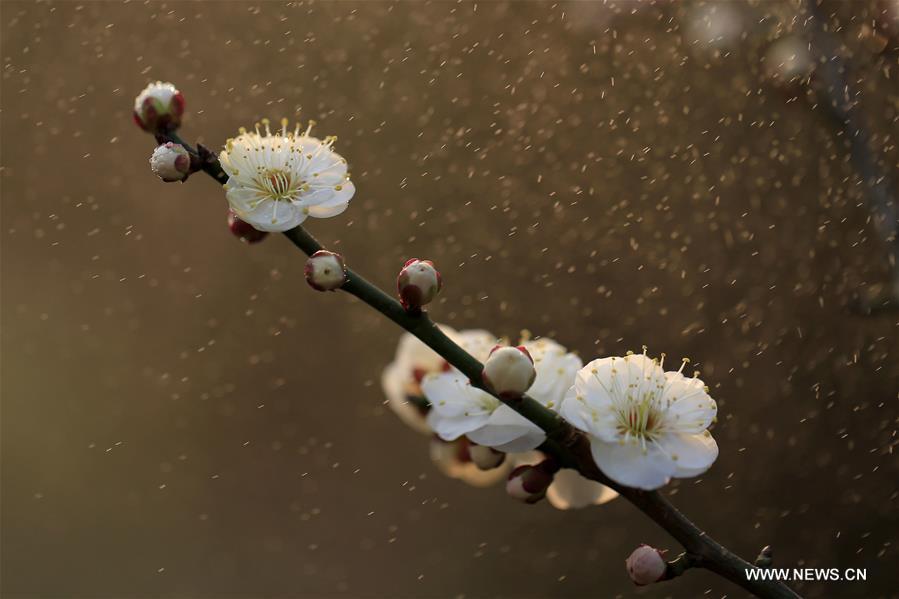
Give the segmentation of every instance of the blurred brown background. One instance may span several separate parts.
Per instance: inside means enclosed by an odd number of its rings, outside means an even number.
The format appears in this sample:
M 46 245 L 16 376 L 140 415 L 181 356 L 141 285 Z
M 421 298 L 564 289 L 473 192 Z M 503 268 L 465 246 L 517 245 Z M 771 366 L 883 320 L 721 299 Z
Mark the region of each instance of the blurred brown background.
M 335 219 L 308 222 L 310 231 L 345 254 L 353 267 L 388 288 L 405 257 L 428 257 L 438 262 L 447 285 L 431 315 L 457 328 L 484 327 L 505 336 L 526 328 L 576 349 L 586 358 L 637 349 L 691 357 L 718 398 L 720 459 L 706 476 L 666 487 L 674 502 L 719 540 L 747 558 L 771 543 L 779 566 L 868 567 L 868 582 L 796 585 L 807 596 L 897 597 L 897 482 L 896 435 L 899 356 L 896 312 L 860 318 L 848 309 L 854 295 L 886 280 L 887 263 L 838 133 L 802 92 L 770 85 L 761 60 L 769 43 L 798 24 L 796 3 L 732 4 L 739 24 L 727 43 L 703 41 L 689 26 L 710 7 L 693 3 L 219 3 L 2 2 L 2 593 L 4 597 L 742 597 L 739 588 L 699 570 L 670 583 L 637 590 L 627 578 L 622 560 L 641 541 L 680 551 L 673 541 L 624 501 L 574 512 L 516 504 L 499 488 L 475 489 L 440 475 L 428 460 L 426 439 L 405 428 L 384 406 L 378 380 L 400 333 L 366 306 L 339 294 L 316 294 L 302 280 L 303 257 L 278 235 L 250 248 L 226 230 L 224 193 L 202 174 L 183 185 L 161 183 L 148 170 L 153 141 L 130 122 L 133 98 L 149 80 L 173 80 L 188 100 L 184 137 L 218 147 L 240 127 L 265 116 L 315 118 L 319 135 L 336 134 L 359 190 L 347 213 Z M 872 15 L 870 3 L 829 4 L 863 85 L 863 104 L 884 169 L 896 175 L 899 93 L 896 53 L 872 51 L 855 33 Z

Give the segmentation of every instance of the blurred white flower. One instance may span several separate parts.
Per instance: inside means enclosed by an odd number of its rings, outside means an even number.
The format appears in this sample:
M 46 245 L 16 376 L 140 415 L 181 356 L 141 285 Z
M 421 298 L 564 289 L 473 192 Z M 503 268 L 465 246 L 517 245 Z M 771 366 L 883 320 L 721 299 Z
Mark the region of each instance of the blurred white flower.
M 593 505 L 600 505 L 608 502 L 618 497 L 618 493 L 606 486 L 586 478 L 573 469 L 562 469 L 555 474 L 552 483 L 547 490 L 546 497 L 550 504 L 557 509 L 563 510 L 572 509 L 579 509 Z M 524 464 L 537 464 L 546 458 L 539 452 L 533 451 L 511 455 L 507 461 L 516 466 Z
M 745 25 L 742 10 L 736 3 L 728 2 L 708 2 L 694 4 L 687 14 L 684 29 L 685 40 L 690 46 L 695 45 L 700 48 L 728 49 L 736 45 L 739 41 L 744 32 Z
M 785 84 L 798 80 L 804 80 L 814 71 L 814 61 L 807 42 L 799 34 L 788 34 L 772 43 L 766 51 L 764 57 L 765 72 L 770 79 L 777 83 Z
M 657 489 L 674 477 L 691 477 L 705 472 L 717 458 L 718 447 L 708 430 L 716 415 L 717 407 L 701 380 L 683 376 L 682 372 L 665 372 L 662 365 L 644 354 L 594 360 L 579 371 L 573 387 L 567 392 L 559 413 L 574 426 L 588 435 L 595 463 L 610 478 L 623 485 L 648 490 Z
M 381 377 L 382 388 L 388 399 L 388 405 L 408 426 L 424 434 L 433 434 L 425 419 L 427 412 L 424 396 L 420 384 L 422 380 L 427 374 L 445 371 L 449 368 L 448 363 L 411 333 L 404 333 L 400 339 L 394 359 L 385 369 Z M 458 334 L 450 327 L 439 325 L 441 330 L 453 340 Z
M 466 438 L 462 437 L 454 441 L 448 442 L 436 438 L 432 439 L 430 446 L 430 457 L 441 472 L 449 477 L 461 480 L 473 486 L 482 487 L 493 485 L 506 478 L 512 467 L 511 462 L 507 460 L 497 467 L 485 470 L 479 467 L 472 459 L 470 453 L 472 446 Z
M 608 502 L 618 497 L 618 493 L 606 486 L 584 477 L 574 469 L 564 469 L 556 473 L 553 482 L 547 491 L 547 498 L 553 507 L 562 510 L 583 508 L 592 505 L 600 505 Z
M 450 371 L 451 367 L 445 360 L 410 333 L 404 333 L 400 339 L 394 361 L 386 367 L 382 375 L 382 388 L 388 399 L 388 405 L 408 426 L 424 434 L 432 434 L 432 430 L 427 424 L 425 419 L 428 409 L 420 384 L 423 378 L 428 374 Z M 496 337 L 486 331 L 477 329 L 458 332 L 445 325 L 438 325 L 442 332 L 473 356 L 479 360 L 484 360 L 496 342 Z
M 496 450 L 492 448 L 480 445 L 472 444 L 469 448 L 469 454 L 472 461 L 482 470 L 490 470 L 498 467 L 505 462 L 507 458 L 507 454 Z
M 467 352 L 479 361 L 484 362 L 487 358 L 492 350 L 497 344 L 497 337 L 485 330 L 479 329 L 472 329 L 459 332 L 454 336 L 450 336 L 454 341 Z
M 287 119 L 283 119 L 280 132 L 272 135 L 267 119 L 262 121 L 266 133 L 261 135 L 258 124 L 253 134 L 241 129 L 239 136 L 229 140 L 218 158 L 229 178 L 225 186 L 227 199 L 232 209 L 241 219 L 262 231 L 279 232 L 296 227 L 309 216 L 323 218 L 338 215 L 346 209 L 355 189 L 349 178 L 346 161 L 331 148 L 336 138 L 330 137 L 323 141 L 308 135 L 312 125 L 301 135 L 299 125 L 292 131 L 287 131 Z

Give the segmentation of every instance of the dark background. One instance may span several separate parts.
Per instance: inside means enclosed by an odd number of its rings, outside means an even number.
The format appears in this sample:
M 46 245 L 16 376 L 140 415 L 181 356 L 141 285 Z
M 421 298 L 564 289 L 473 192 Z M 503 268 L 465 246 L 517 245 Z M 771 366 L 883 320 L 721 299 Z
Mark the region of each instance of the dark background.
M 679 551 L 674 541 L 623 500 L 573 513 L 515 503 L 500 488 L 476 489 L 440 475 L 428 460 L 426 439 L 405 428 L 384 405 L 378 378 L 394 352 L 399 330 L 344 294 L 314 294 L 302 279 L 303 257 L 278 235 L 250 248 L 226 230 L 224 193 L 202 174 L 183 185 L 161 183 L 147 168 L 153 141 L 130 122 L 133 98 L 151 79 L 173 80 L 189 106 L 182 135 L 214 147 L 261 117 L 316 118 L 318 135 L 335 134 L 359 190 L 345 215 L 307 225 L 356 269 L 387 288 L 406 257 L 433 258 L 446 284 L 431 313 L 438 322 L 513 336 L 522 328 L 553 337 L 588 359 L 633 349 L 691 357 L 718 400 L 720 458 L 706 476 L 671 484 L 664 493 L 718 540 L 749 559 L 770 543 L 780 567 L 867 567 L 868 582 L 797 585 L 808 596 L 896 597 L 899 351 L 896 312 L 860 317 L 848 310 L 853 296 L 887 280 L 887 261 L 839 134 L 803 91 L 773 87 L 765 78 L 762 57 L 770 41 L 798 26 L 796 3 L 737 4 L 743 37 L 722 48 L 702 43 L 687 30 L 696 4 L 413 3 L 2 3 L 2 23 L 2 593 L 4 597 L 742 597 L 741 589 L 703 570 L 644 590 L 629 583 L 622 561 L 640 541 Z M 895 53 L 874 54 L 855 33 L 873 13 L 867 2 L 828 4 L 862 85 L 862 107 L 885 171 L 896 173 L 899 72 Z

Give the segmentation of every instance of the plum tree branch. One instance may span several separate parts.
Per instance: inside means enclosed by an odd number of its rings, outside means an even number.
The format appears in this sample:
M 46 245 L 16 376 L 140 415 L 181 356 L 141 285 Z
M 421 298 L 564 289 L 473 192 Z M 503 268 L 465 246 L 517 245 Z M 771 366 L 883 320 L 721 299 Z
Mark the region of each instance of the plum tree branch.
M 601 472 L 594 462 L 587 437 L 564 420 L 556 413 L 527 395 L 515 400 L 493 395 L 544 431 L 547 439 L 540 449 L 555 459 L 564 467 L 575 469 L 585 477 L 612 488 L 643 512 L 679 542 L 690 555 L 689 567 L 702 567 L 718 574 L 759 597 L 775 599 L 786 599 L 798 597 L 789 587 L 777 581 L 749 580 L 745 572 L 755 567 L 716 542 L 679 511 L 658 492 L 638 490 L 620 485 Z M 482 383 L 483 364 L 454 342 L 437 327 L 425 312 L 408 313 L 398 301 L 351 269 L 347 269 L 347 279 L 341 289 L 361 300 L 419 339 L 470 379 L 472 384 L 492 394 Z M 216 157 L 200 145 L 196 150 L 187 144 L 173 131 L 156 135 L 158 143 L 170 141 L 184 146 L 195 159 L 197 170 L 201 170 L 221 184 L 228 180 Z M 286 238 L 308 256 L 324 248 L 302 225 L 284 232 Z

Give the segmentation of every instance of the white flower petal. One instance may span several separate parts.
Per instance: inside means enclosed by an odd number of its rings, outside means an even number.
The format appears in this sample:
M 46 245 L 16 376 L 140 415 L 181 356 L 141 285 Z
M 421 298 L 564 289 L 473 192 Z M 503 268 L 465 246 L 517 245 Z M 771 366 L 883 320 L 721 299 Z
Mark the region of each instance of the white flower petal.
M 250 188 L 246 188 L 238 186 L 229 186 L 226 192 L 226 198 L 232 208 L 235 212 L 241 212 L 245 213 L 253 211 L 264 198 L 260 195 L 258 191 Z
M 348 201 L 342 203 L 328 206 L 320 205 L 308 207 L 309 216 L 316 218 L 327 218 L 336 216 L 342 213 L 348 208 L 349 203 Z
M 619 438 L 617 429 L 618 421 L 617 417 L 611 406 L 604 402 L 594 401 L 589 403 L 586 399 L 587 395 L 582 395 L 576 384 L 568 390 L 561 403 L 559 411 L 560 415 L 573 426 L 580 430 L 609 442 L 614 442 Z
M 575 470 L 569 469 L 563 469 L 556 473 L 553 482 L 547 490 L 547 498 L 553 507 L 560 509 L 577 509 L 593 505 L 599 505 L 607 502 L 617 497 L 618 493 L 606 486 L 584 477 Z
M 457 372 L 449 372 L 440 374 L 430 374 L 423 379 L 421 385 L 425 396 L 430 402 L 432 407 L 431 412 L 445 418 L 460 418 L 484 415 L 488 416 L 501 404 L 498 400 L 487 393 L 472 386 L 466 377 Z
M 467 433 L 468 438 L 477 443 L 505 452 L 519 452 L 531 450 L 537 447 L 545 441 L 546 435 L 541 429 L 506 405 L 500 405 L 482 426 Z
M 438 440 L 433 440 L 430 446 L 430 455 L 432 460 L 441 472 L 450 477 L 461 480 L 470 485 L 478 487 L 486 487 L 505 479 L 512 467 L 512 463 L 508 460 L 498 467 L 488 470 L 482 470 L 472 462 L 467 454 L 468 446 L 468 441 L 464 439 L 452 442 L 446 442 Z
M 663 436 L 658 442 L 662 450 L 668 454 L 675 463 L 677 471 L 673 476 L 684 477 L 696 476 L 707 471 L 717 458 L 719 452 L 717 444 L 711 434 L 706 432 L 701 434 L 672 434 Z
M 409 373 L 401 363 L 395 361 L 384 370 L 381 381 L 383 390 L 388 399 L 388 404 L 392 411 L 406 424 L 412 429 L 422 433 L 430 435 L 432 432 L 426 421 L 426 416 L 419 407 L 407 399 L 407 391 L 409 387 Z
M 232 206 L 236 214 L 243 220 L 258 230 L 270 232 L 283 232 L 298 226 L 306 219 L 306 215 L 302 209 L 287 202 L 264 201 L 254 210 L 244 211 Z
M 437 412 L 432 409 L 428 414 L 427 419 L 428 424 L 440 438 L 446 441 L 453 441 L 464 435 L 468 434 L 482 426 L 489 419 L 489 414 L 481 414 L 474 416 L 458 417 L 454 418 L 442 416 Z
M 697 378 L 688 378 L 677 372 L 666 372 L 667 382 L 662 400 L 663 404 L 668 404 L 666 415 L 666 424 L 669 429 L 684 433 L 699 433 L 706 430 L 710 426 L 717 414 L 717 406 L 714 400 L 706 393 L 704 382 Z
M 641 444 L 633 442 L 623 443 L 608 443 L 594 437 L 590 439 L 593 458 L 599 468 L 610 478 L 622 485 L 645 490 L 653 490 L 664 486 L 676 472 L 675 464 L 668 455 L 652 444 L 648 444 L 645 452 Z
M 548 339 L 544 338 L 534 342 L 528 342 L 523 344 L 533 359 L 536 372 L 536 378 L 534 383 L 528 390 L 528 395 L 552 409 L 557 410 L 568 389 L 573 385 L 578 371 L 583 365 L 582 360 L 573 353 L 569 353 L 560 344 Z

